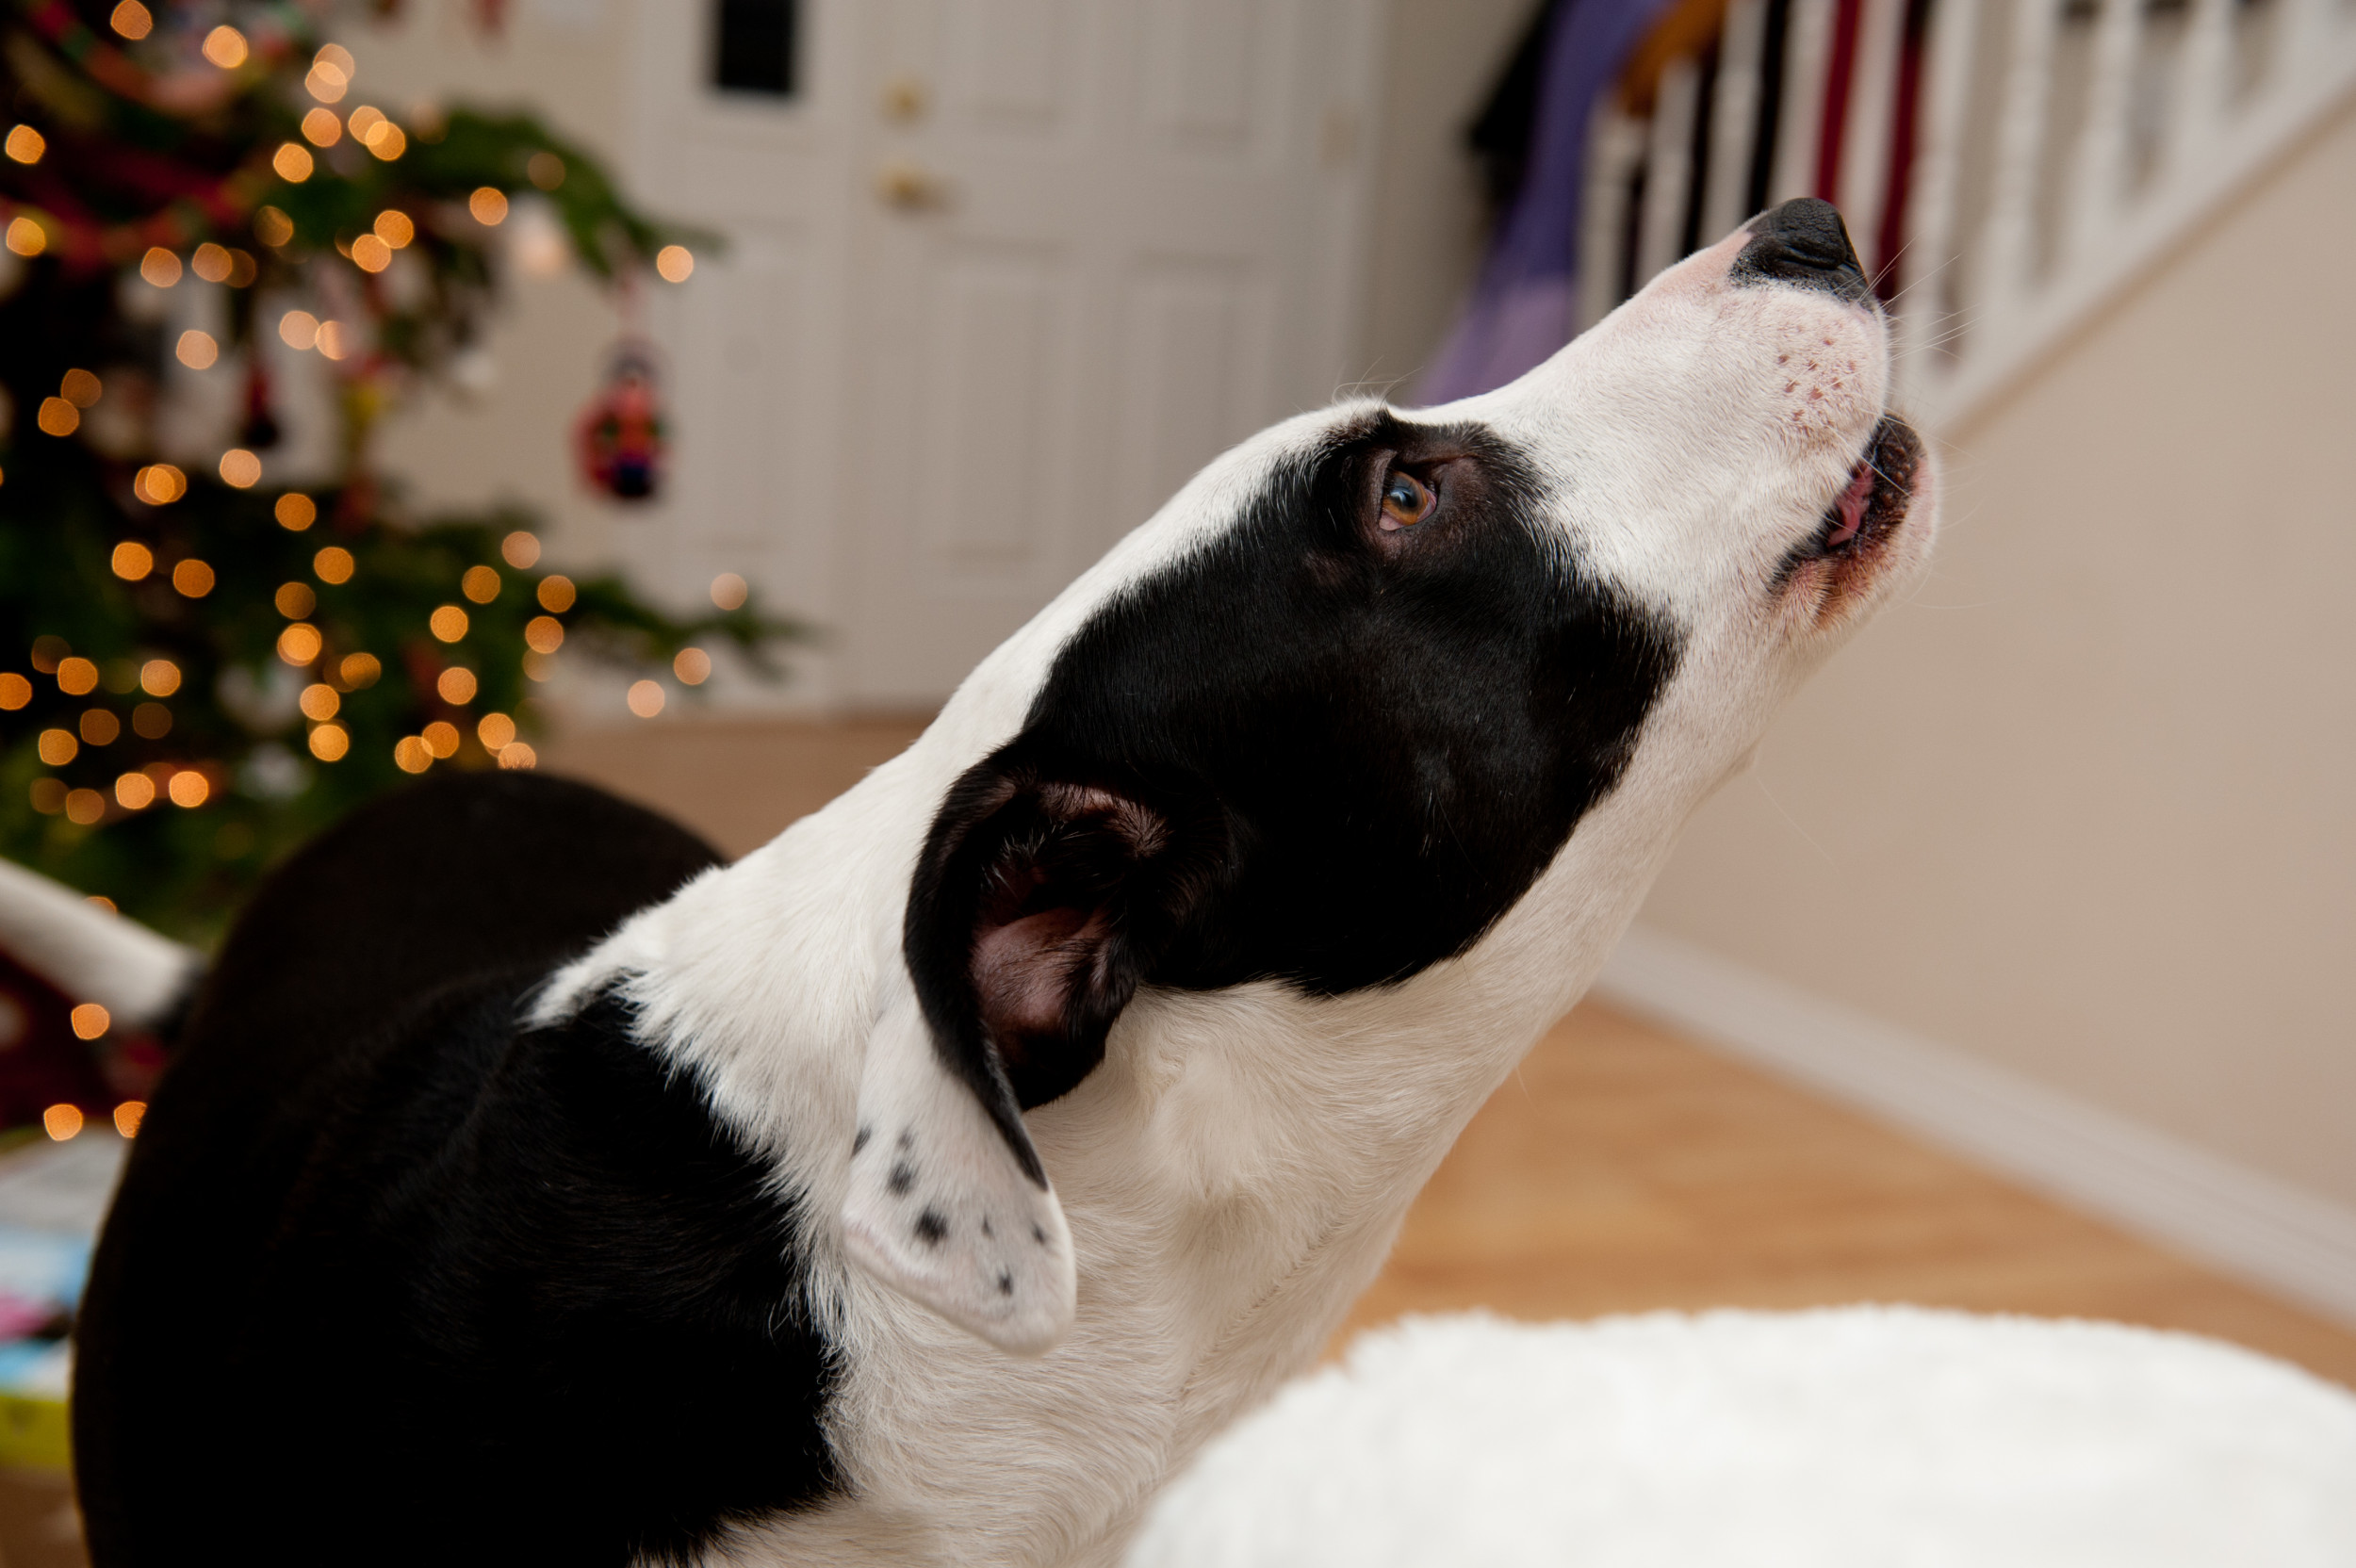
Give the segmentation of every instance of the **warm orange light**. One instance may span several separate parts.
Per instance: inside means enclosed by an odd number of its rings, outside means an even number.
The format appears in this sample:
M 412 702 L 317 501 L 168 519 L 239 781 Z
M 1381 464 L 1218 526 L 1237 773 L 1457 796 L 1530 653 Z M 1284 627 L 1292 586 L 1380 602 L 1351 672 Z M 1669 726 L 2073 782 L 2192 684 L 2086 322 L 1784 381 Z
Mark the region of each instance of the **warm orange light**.
M 369 273 L 382 272 L 389 266 L 393 253 L 390 246 L 374 233 L 360 235 L 352 244 L 351 258 L 355 266 Z
M 205 369 L 215 364 L 219 356 L 218 342 L 208 334 L 195 328 L 182 333 L 175 349 L 175 357 L 189 368 Z
M 84 711 L 77 725 L 82 740 L 90 745 L 105 745 L 112 743 L 121 734 L 121 721 L 112 711 L 99 707 Z
M 4 143 L 6 155 L 14 161 L 29 166 L 37 163 L 45 152 L 46 143 L 40 132 L 29 124 L 20 123 L 9 131 Z
M 295 227 L 289 216 L 281 209 L 266 204 L 256 210 L 254 221 L 254 236 L 264 244 L 274 248 L 284 246 L 292 240 L 295 235 Z
M 216 583 L 216 574 L 209 564 L 199 559 L 191 557 L 182 561 L 173 567 L 172 581 L 175 590 L 188 598 L 202 598 L 211 592 Z
M 378 215 L 373 226 L 373 233 L 393 250 L 400 250 L 409 245 L 415 237 L 415 224 L 408 215 L 398 209 L 389 208 Z
M 198 246 L 191 257 L 190 268 L 202 280 L 214 283 L 227 282 L 236 269 L 231 252 L 217 243 L 208 241 Z
M 158 658 L 147 661 L 140 668 L 139 679 L 142 689 L 151 695 L 159 697 L 168 696 L 177 691 L 181 682 L 181 673 L 177 665 L 168 659 Z
M 150 574 L 154 565 L 153 553 L 146 546 L 136 541 L 123 541 L 116 546 L 111 556 L 111 568 L 118 577 L 127 581 L 140 580 Z
M 146 739 L 159 739 L 170 732 L 172 721 L 170 710 L 162 703 L 151 701 L 139 704 L 133 710 L 132 726 L 136 733 Z
M 301 128 L 305 138 L 315 145 L 323 148 L 333 145 L 341 139 L 343 132 L 342 122 L 333 110 L 323 106 L 315 106 L 304 114 L 301 122 Z
M 93 1040 L 102 1037 L 111 1028 L 111 1018 L 108 1008 L 97 1003 L 83 1003 L 74 1007 L 69 1016 L 72 1028 L 76 1037 L 86 1040 Z
M 85 895 L 85 901 L 110 913 L 119 913 L 117 905 L 110 898 L 97 894 Z
M 541 553 L 540 545 L 535 535 L 526 531 L 516 531 L 509 533 L 501 540 L 500 549 L 502 558 L 510 566 L 520 570 L 533 566 Z
M 115 1107 L 112 1119 L 119 1134 L 125 1138 L 133 1138 L 137 1136 L 147 1108 L 146 1102 L 139 1101 L 125 1101 Z
M 382 161 L 389 162 L 400 158 L 405 152 L 407 144 L 406 135 L 398 124 L 386 120 L 379 124 L 363 139 L 370 154 Z
M 745 580 L 734 572 L 726 572 L 715 577 L 711 586 L 710 596 L 716 607 L 724 611 L 733 611 L 742 607 L 747 600 L 749 590 Z
M 103 394 L 103 383 L 97 375 L 86 369 L 76 368 L 68 369 L 60 379 L 59 395 L 79 408 L 87 410 L 99 401 Z
M 695 257 L 685 247 L 674 244 L 663 247 L 656 254 L 655 266 L 658 272 L 665 281 L 675 284 L 682 283 L 690 277 L 695 268 Z
M 629 689 L 626 699 L 630 711 L 642 718 L 650 718 L 662 712 L 665 700 L 664 689 L 657 682 L 650 679 L 642 679 L 632 684 Z
M 429 618 L 429 629 L 439 641 L 454 644 L 466 635 L 469 623 L 466 612 L 458 606 L 447 604 L 435 609 Z
M 407 736 L 397 742 L 394 750 L 394 761 L 402 771 L 413 774 L 422 773 L 430 767 L 434 760 L 433 755 L 422 740 L 415 736 Z
M 63 809 L 67 792 L 66 787 L 60 779 L 43 777 L 32 780 L 28 792 L 30 803 L 36 811 L 45 815 L 56 815 Z
M 338 667 L 338 675 L 347 688 L 355 690 L 364 689 L 374 684 L 381 677 L 381 664 L 374 655 L 362 652 L 346 656 Z
M 472 671 L 461 667 L 453 666 L 444 670 L 436 680 L 436 693 L 444 702 L 455 707 L 466 706 L 473 701 L 478 692 L 478 678 Z
M 536 751 L 528 743 L 518 740 L 500 749 L 498 754 L 499 765 L 503 769 L 530 769 L 536 766 Z
M 564 637 L 564 628 L 551 616 L 542 615 L 533 618 L 526 625 L 525 640 L 532 652 L 542 655 L 553 654 L 561 646 Z M 531 665 L 527 662 L 527 674 L 531 673 Z M 547 678 L 544 675 L 535 678 Z
M 60 767 L 73 760 L 80 749 L 78 738 L 71 731 L 63 728 L 52 727 L 41 731 L 36 743 L 37 754 L 43 764 L 53 767 Z
M 673 660 L 674 675 L 684 684 L 692 686 L 699 685 L 710 677 L 712 666 L 710 655 L 700 648 L 692 646 L 680 649 Z
M 350 750 L 350 738 L 348 733 L 340 725 L 323 722 L 313 728 L 308 737 L 309 749 L 319 760 L 331 763 L 340 760 Z
M 339 102 L 348 90 L 351 74 L 327 61 L 316 61 L 305 76 L 305 88 L 315 98 L 329 104 Z
M 335 319 L 326 319 L 319 323 L 317 344 L 319 351 L 329 360 L 340 361 L 352 351 L 356 339 L 353 329 L 342 322 Z
M 291 310 L 282 316 L 278 329 L 282 340 L 289 347 L 300 351 L 313 348 L 318 340 L 319 325 L 319 319 L 308 311 Z
M 76 656 L 63 659 L 57 667 L 56 676 L 60 691 L 70 695 L 85 695 L 96 688 L 99 677 L 97 666 L 89 659 Z
M 537 600 L 544 609 L 553 613 L 560 613 L 571 609 L 578 595 L 575 586 L 569 579 L 562 575 L 552 575 L 541 580 L 536 591 Z
M 365 104 L 355 106 L 349 116 L 349 128 L 355 139 L 365 142 L 386 122 L 386 117 L 373 106 Z
M 223 70 L 232 70 L 244 63 L 250 52 L 249 42 L 239 30 L 227 24 L 221 24 L 213 28 L 206 36 L 202 46 L 202 54 L 211 63 Z
M 476 188 L 468 198 L 468 209 L 476 220 L 487 226 L 494 226 L 501 222 L 507 215 L 509 204 L 507 197 L 496 188 L 486 186 Z
M 312 154 L 299 142 L 288 141 L 281 144 L 271 160 L 271 167 L 281 178 L 288 183 L 302 183 L 309 177 L 315 168 Z
M 461 743 L 461 736 L 455 726 L 446 721 L 436 720 L 424 727 L 419 737 L 431 754 L 437 759 L 448 759 L 455 754 Z
M 57 437 L 71 435 L 77 430 L 81 421 L 81 411 L 63 397 L 48 397 L 41 403 L 36 418 L 37 425 L 44 433 Z
M 184 769 L 172 774 L 167 786 L 167 792 L 173 803 L 185 808 L 193 808 L 203 805 L 210 794 L 210 784 L 202 773 L 193 769 Z
M 31 699 L 32 688 L 30 681 L 20 674 L 13 672 L 0 673 L 0 710 L 15 710 L 25 707 Z
M 315 554 L 313 563 L 315 574 L 324 582 L 336 586 L 346 581 L 353 575 L 354 560 L 350 551 L 340 547 L 330 546 L 322 548 Z
M 224 452 L 219 464 L 219 472 L 223 482 L 234 488 L 250 488 L 260 481 L 263 464 L 254 452 L 241 448 L 233 448 Z
M 115 785 L 115 792 L 118 803 L 127 809 L 141 809 L 153 804 L 157 793 L 154 781 L 142 773 L 132 772 L 119 776 Z
M 9 221 L 6 233 L 6 245 L 14 253 L 28 258 L 40 255 L 48 247 L 47 232 L 40 221 L 28 216 L 20 215 Z
M 121 0 L 110 15 L 110 25 L 120 36 L 134 41 L 144 39 L 153 28 L 153 21 L 147 8 L 138 0 Z
M 148 249 L 143 254 L 139 269 L 140 275 L 145 282 L 156 287 L 170 287 L 175 286 L 182 274 L 183 267 L 179 257 L 171 250 L 158 246 Z
M 282 662 L 298 668 L 308 666 L 318 658 L 323 647 L 323 638 L 316 628 L 307 623 L 298 621 L 284 629 L 277 639 L 276 651 Z
M 335 717 L 340 706 L 340 695 L 332 686 L 316 682 L 305 687 L 300 694 L 297 705 L 305 717 L 316 722 L 324 722 Z
M 307 530 L 317 518 L 317 506 L 305 494 L 290 492 L 279 497 L 273 507 L 273 515 L 279 524 L 289 531 L 298 532 Z
M 135 475 L 133 488 L 137 497 L 151 505 L 163 505 L 178 500 L 187 491 L 186 476 L 177 466 L 167 463 L 157 463 L 142 468 Z
M 514 743 L 516 737 L 516 726 L 509 715 L 499 712 L 492 712 L 484 715 L 478 723 L 477 735 L 486 749 L 496 753 Z
M 70 821 L 80 825 L 90 825 L 98 822 L 106 812 L 105 797 L 95 790 L 83 788 L 71 791 L 65 798 L 64 813 Z
M 291 620 L 306 619 L 317 606 L 317 593 L 306 584 L 297 581 L 289 581 L 281 585 L 273 596 L 273 605 L 281 614 Z
M 480 604 L 487 604 L 498 596 L 501 584 L 498 572 L 489 566 L 478 564 L 467 569 L 462 577 L 461 587 L 466 598 Z
M 52 1139 L 60 1142 L 70 1140 L 80 1133 L 84 1124 L 83 1113 L 73 1104 L 60 1102 L 48 1107 L 42 1114 L 43 1128 Z M 82 1037 L 86 1038 L 98 1037 L 93 1035 Z M 77 1017 L 81 1009 L 76 1008 Z

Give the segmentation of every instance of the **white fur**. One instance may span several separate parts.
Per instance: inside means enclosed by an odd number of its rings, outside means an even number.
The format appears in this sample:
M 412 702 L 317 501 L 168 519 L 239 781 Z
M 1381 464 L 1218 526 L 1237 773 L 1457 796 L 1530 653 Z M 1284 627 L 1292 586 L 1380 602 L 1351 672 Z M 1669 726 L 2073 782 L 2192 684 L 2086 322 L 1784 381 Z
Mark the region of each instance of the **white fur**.
M 2356 1561 L 2356 1396 L 2288 1365 L 2217 1342 L 2135 1328 L 1858 1306 L 1795 1314 L 1657 1315 L 1584 1324 L 1516 1325 L 1483 1315 L 1420 1319 L 1357 1340 L 1345 1364 L 1302 1380 L 1216 1442 L 1159 1497 L 1126 1568 L 2346 1568 Z
M 1230 525 L 1272 467 L 1356 411 L 1328 410 L 1282 423 L 1218 460 L 978 667 L 911 750 L 740 864 L 704 875 L 557 978 L 538 1005 L 549 1017 L 608 980 L 625 984 L 652 1037 L 700 1071 L 724 1117 L 775 1159 L 779 1184 L 799 1197 L 813 1310 L 842 1348 L 844 1373 L 829 1429 L 852 1487 L 846 1500 L 743 1534 L 714 1560 L 736 1562 L 1106 1564 L 1114 1560 L 1154 1488 L 1207 1439 L 1310 1361 L 1381 1264 L 1408 1204 L 1472 1113 L 1544 1030 L 1576 1001 L 1629 920 L 1688 812 L 1753 746 L 1775 703 L 1928 548 L 1928 481 L 1873 591 L 1833 614 L 1770 590 L 1774 564 L 1816 528 L 1882 413 L 1888 353 L 1878 318 L 1819 292 L 1727 285 L 1740 235 L 1688 261 L 1515 385 L 1428 416 L 1487 419 L 1560 487 L 1562 548 L 1683 628 L 1687 653 L 1644 726 L 1630 768 L 1520 902 L 1470 951 L 1396 988 L 1323 999 L 1260 983 L 1211 993 L 1141 991 L 1112 1028 L 1104 1063 L 1071 1093 L 1024 1118 L 1068 1221 L 1077 1307 L 1054 1348 L 1020 1364 L 956 1325 L 1036 1351 L 1062 1318 L 1046 1272 L 1027 1281 L 1018 1319 L 993 1325 L 981 1311 L 982 1263 L 933 1277 L 879 1237 L 886 1196 L 851 1151 L 862 1103 L 938 1104 L 939 1065 L 909 1045 L 901 915 L 919 848 L 948 787 L 963 771 L 1016 734 L 1051 661 L 1105 597 Z M 968 1151 L 975 1209 L 1013 1202 L 1012 1166 Z
M 115 1026 L 139 1030 L 154 1024 L 178 1002 L 196 972 L 199 961 L 194 952 L 90 902 L 65 887 L 5 860 L 0 860 L 0 949 L 78 1002 L 95 1003 L 106 1008 Z

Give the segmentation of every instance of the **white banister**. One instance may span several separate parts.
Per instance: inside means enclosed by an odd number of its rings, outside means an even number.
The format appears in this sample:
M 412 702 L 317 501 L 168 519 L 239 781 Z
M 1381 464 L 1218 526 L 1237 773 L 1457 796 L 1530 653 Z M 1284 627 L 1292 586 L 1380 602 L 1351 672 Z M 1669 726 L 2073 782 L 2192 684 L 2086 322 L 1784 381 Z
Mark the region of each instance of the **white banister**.
M 1992 192 L 1972 279 L 1974 310 L 1988 325 L 1974 323 L 1974 331 L 1996 329 L 2018 317 L 2020 302 L 2028 294 L 2037 190 L 2043 155 L 2055 31 L 2061 16 L 2057 0 L 2012 0 L 2006 66 L 1996 128 Z
M 1668 62 L 1661 76 L 1648 135 L 1642 212 L 1640 220 L 1634 282 L 1640 286 L 1686 253 L 1683 241 L 1693 181 L 1693 138 L 1700 103 L 1700 78 L 1697 65 L 1691 57 L 1679 57 Z
M 1645 152 L 1645 127 L 1620 109 L 1617 94 L 1604 93 L 1598 100 L 1591 116 L 1578 241 L 1578 293 L 1575 330 L 1583 331 L 1611 311 L 1627 293 L 1622 247 L 1627 228 L 1628 185 Z
M 1891 259 L 1881 253 L 1880 237 L 1892 143 L 1888 131 L 1895 109 L 1907 0 L 1864 0 L 1857 39 L 1855 67 L 1835 196 L 1869 276 L 1877 273 Z
M 1711 139 L 1700 232 L 1705 243 L 1724 235 L 1751 215 L 1748 209 L 1766 39 L 1766 0 L 1730 0 L 1722 29 L 1718 70 L 1714 83 Z
M 1831 59 L 1837 0 L 1791 0 L 1775 156 L 1767 204 L 1773 206 L 1788 200 L 1814 194 L 1826 81 Z

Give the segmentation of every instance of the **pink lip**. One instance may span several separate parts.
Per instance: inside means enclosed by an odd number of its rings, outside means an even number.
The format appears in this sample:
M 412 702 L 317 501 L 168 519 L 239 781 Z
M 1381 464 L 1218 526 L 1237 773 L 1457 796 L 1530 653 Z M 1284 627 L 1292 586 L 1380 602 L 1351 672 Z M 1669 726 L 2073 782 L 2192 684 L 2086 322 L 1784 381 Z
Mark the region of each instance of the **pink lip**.
M 1840 527 L 1830 534 L 1826 542 L 1830 546 L 1840 546 L 1854 538 L 1861 528 L 1866 508 L 1872 497 L 1875 475 L 1870 460 L 1859 463 L 1848 485 L 1836 503 L 1841 519 Z

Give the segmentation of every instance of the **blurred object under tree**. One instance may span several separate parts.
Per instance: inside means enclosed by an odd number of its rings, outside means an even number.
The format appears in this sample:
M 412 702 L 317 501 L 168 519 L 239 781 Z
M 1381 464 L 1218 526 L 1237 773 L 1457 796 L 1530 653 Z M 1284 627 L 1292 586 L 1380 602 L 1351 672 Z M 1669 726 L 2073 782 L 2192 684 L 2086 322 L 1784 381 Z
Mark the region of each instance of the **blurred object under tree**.
M 417 518 L 370 465 L 371 433 L 389 407 L 436 379 L 465 387 L 510 253 L 564 251 L 627 297 L 661 256 L 663 276 L 685 276 L 692 238 L 636 213 L 593 159 L 529 117 L 365 104 L 352 54 L 318 32 L 332 5 L 0 0 L 0 851 L 184 939 L 208 939 L 267 866 L 345 808 L 434 765 L 532 766 L 535 691 L 565 649 L 695 686 L 712 668 L 703 645 L 728 641 L 762 674 L 772 642 L 799 634 L 724 578 L 711 612 L 682 619 L 651 606 L 616 576 L 575 580 L 544 571 L 529 514 Z M 307 456 L 288 432 L 306 418 L 318 433 Z

